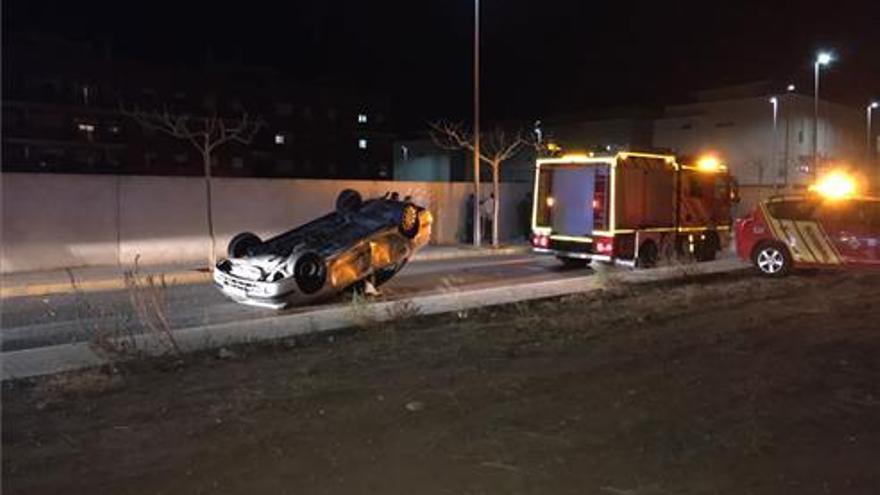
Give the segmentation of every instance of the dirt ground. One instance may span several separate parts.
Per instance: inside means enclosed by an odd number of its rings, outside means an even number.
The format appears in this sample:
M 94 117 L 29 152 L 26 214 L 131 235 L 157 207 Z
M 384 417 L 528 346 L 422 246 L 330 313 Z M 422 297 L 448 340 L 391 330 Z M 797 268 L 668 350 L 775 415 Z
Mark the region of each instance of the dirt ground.
M 812 273 L 771 281 L 740 273 L 682 283 L 635 287 L 616 285 L 600 293 L 362 328 L 343 334 L 262 347 L 237 348 L 223 360 L 214 354 L 124 368 L 8 384 L 3 389 L 3 486 L 5 494 L 181 494 L 185 493 L 302 494 L 780 494 L 880 494 L 880 274 Z

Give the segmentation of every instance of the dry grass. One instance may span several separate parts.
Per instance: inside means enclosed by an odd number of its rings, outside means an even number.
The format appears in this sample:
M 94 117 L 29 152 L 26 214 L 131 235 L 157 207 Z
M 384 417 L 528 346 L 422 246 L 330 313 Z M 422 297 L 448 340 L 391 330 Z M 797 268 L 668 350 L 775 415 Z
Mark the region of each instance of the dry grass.
M 74 294 L 78 317 L 84 328 L 91 336 L 90 342 L 93 349 L 110 360 L 114 361 L 150 355 L 177 355 L 181 353 L 168 317 L 167 292 L 168 288 L 164 276 L 143 275 L 138 264 L 138 256 L 132 269 L 124 272 L 123 277 L 130 304 L 138 325 L 128 325 L 116 318 L 112 309 L 91 303 L 84 294 L 71 270 L 67 271 Z

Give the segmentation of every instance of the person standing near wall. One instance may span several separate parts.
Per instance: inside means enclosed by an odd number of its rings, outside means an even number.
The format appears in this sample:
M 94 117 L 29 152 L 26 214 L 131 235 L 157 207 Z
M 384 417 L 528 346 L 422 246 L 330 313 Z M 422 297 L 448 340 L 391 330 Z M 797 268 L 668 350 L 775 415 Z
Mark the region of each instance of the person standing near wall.
M 528 241 L 531 233 L 531 214 L 532 200 L 530 192 L 525 194 L 519 203 L 517 208 L 519 224 L 521 229 L 521 234 L 523 235 L 524 239 Z
M 463 237 L 463 242 L 469 244 L 473 243 L 473 226 L 475 202 L 475 197 L 473 193 L 470 193 L 467 198 L 465 208 L 465 231 Z

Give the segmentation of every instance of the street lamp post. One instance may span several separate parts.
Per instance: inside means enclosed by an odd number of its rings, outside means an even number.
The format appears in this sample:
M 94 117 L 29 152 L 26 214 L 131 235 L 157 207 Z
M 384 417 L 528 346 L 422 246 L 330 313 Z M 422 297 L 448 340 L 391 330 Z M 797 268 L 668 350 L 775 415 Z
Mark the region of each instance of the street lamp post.
M 778 98 L 774 96 L 769 99 L 769 101 L 772 105 L 772 139 L 770 159 L 770 163 L 774 165 L 778 165 L 777 154 L 777 134 L 778 112 L 779 102 Z M 777 181 L 774 178 L 774 183 Z
M 814 64 L 814 108 L 813 143 L 813 176 L 817 173 L 819 163 L 818 158 L 818 133 L 819 99 L 819 81 L 820 67 L 828 65 L 832 60 L 831 54 L 827 52 L 819 52 Z
M 873 157 L 872 134 L 872 111 L 880 106 L 880 102 L 872 101 L 867 105 L 866 110 L 866 157 L 869 162 Z
M 479 0 L 475 0 L 474 7 L 474 102 L 474 151 L 473 155 L 474 183 L 475 190 L 474 194 L 473 221 L 473 241 L 475 247 L 479 247 L 481 243 L 480 184 L 480 105 L 479 101 L 480 91 L 480 62 L 479 58 L 480 52 L 479 46 L 480 38 L 479 30 L 480 26 L 480 13 Z

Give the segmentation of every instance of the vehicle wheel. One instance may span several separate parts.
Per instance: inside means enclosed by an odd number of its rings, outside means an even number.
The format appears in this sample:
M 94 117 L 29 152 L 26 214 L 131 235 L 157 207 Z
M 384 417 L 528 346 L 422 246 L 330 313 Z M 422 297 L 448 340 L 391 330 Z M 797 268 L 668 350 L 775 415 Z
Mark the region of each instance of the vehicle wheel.
M 658 259 L 658 250 L 656 244 L 651 240 L 645 242 L 640 246 L 636 262 L 636 266 L 640 268 L 651 268 L 656 266 Z
M 772 242 L 761 244 L 755 248 L 752 255 L 753 264 L 762 275 L 774 277 L 780 277 L 789 273 L 792 265 L 792 259 L 786 247 L 779 243 Z
M 314 253 L 308 252 L 299 256 L 296 261 L 294 267 L 294 277 L 300 290 L 305 294 L 312 294 L 320 290 L 324 286 L 327 275 L 327 269 L 324 260 L 318 255 Z
M 347 213 L 357 211 L 360 207 L 362 203 L 362 197 L 358 191 L 351 189 L 344 189 L 338 196 L 336 202 L 336 211 L 340 213 Z
M 374 274 L 373 283 L 376 288 L 383 284 L 387 282 L 407 264 L 407 260 L 405 259 L 392 266 L 378 271 Z
M 403 207 L 400 222 L 398 228 L 400 233 L 405 237 L 410 239 L 415 237 L 418 233 L 420 229 L 419 210 L 416 206 L 410 203 L 406 203 Z
M 248 251 L 252 248 L 261 244 L 260 238 L 251 232 L 244 232 L 238 234 L 231 239 L 228 245 L 227 253 L 230 258 L 239 258 L 248 254 Z
M 592 260 L 586 259 L 565 257 L 563 256 L 558 256 L 557 258 L 562 264 L 564 268 L 569 269 L 582 269 L 588 267 L 591 261 Z

